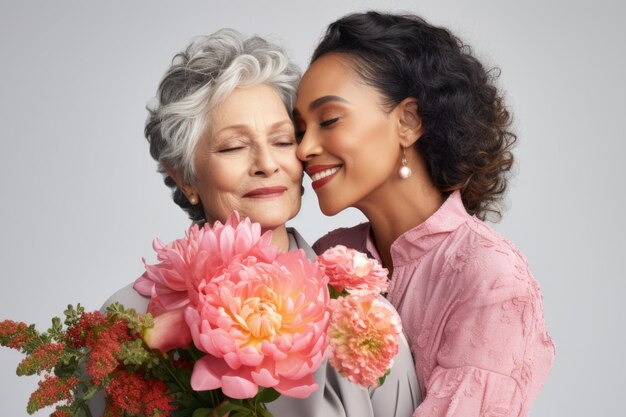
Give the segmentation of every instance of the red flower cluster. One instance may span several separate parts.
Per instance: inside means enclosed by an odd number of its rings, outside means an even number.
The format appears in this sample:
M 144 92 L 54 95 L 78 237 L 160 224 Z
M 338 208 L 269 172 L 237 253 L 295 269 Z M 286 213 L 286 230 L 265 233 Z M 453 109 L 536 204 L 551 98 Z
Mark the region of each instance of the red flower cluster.
M 39 374 L 43 371 L 51 371 L 55 366 L 58 360 L 58 356 L 62 353 L 65 348 L 64 344 L 60 343 L 44 343 L 36 348 L 31 355 L 27 356 L 18 366 L 17 371 L 17 375 L 26 375 Z
M 77 349 L 85 346 L 87 338 L 95 333 L 94 329 L 103 326 L 107 323 L 107 319 L 105 315 L 98 311 L 92 312 L 82 313 L 78 322 L 67 330 L 66 334 L 66 338 L 69 345 Z
M 91 348 L 90 358 L 87 364 L 86 370 L 88 375 L 92 377 L 93 381 L 98 385 L 102 384 L 102 379 L 112 372 L 118 367 L 119 363 L 116 355 L 120 352 L 122 343 L 131 340 L 127 323 L 121 320 L 117 320 L 110 327 L 102 329 L 99 333 L 91 332 L 87 337 L 85 344 Z
M 47 406 L 58 405 L 50 417 L 74 417 L 88 415 L 86 400 L 99 390 L 104 390 L 107 394 L 105 417 L 169 417 L 176 408 L 177 403 L 166 384 L 154 376 L 166 374 L 165 367 L 175 371 L 180 367 L 190 367 L 189 361 L 180 358 L 176 364 L 169 362 L 160 354 L 152 352 L 142 343 L 141 335 L 151 324 L 152 317 L 139 315 L 133 310 L 125 310 L 120 304 L 109 307 L 106 314 L 98 311 L 86 313 L 80 305 L 76 308 L 69 306 L 65 313 L 65 321 L 55 317 L 51 328 L 43 332 L 36 331 L 35 326 L 9 320 L 0 321 L 0 345 L 19 350 L 26 355 L 18 367 L 18 375 L 42 374 L 37 390 L 30 397 L 27 407 L 29 415 Z
M 124 370 L 119 370 L 115 375 L 105 389 L 107 396 L 107 408 L 108 412 L 104 417 L 121 417 L 127 414 L 135 415 L 142 414 L 148 417 L 165 416 L 169 415 L 171 411 L 175 409 L 171 404 L 172 399 L 167 393 L 167 385 L 158 379 L 147 379 L 138 373 L 131 373 Z
M 72 401 L 72 392 L 77 386 L 79 382 L 78 378 L 72 376 L 70 377 L 62 378 L 55 376 L 45 375 L 43 380 L 39 382 L 39 386 L 37 390 L 31 394 L 27 407 L 28 414 L 31 414 L 42 408 L 56 403 L 62 401 Z
M 33 342 L 35 337 L 35 333 L 29 326 L 22 322 L 15 322 L 11 320 L 5 320 L 0 323 L 0 345 L 22 351 L 24 350 L 24 345 Z

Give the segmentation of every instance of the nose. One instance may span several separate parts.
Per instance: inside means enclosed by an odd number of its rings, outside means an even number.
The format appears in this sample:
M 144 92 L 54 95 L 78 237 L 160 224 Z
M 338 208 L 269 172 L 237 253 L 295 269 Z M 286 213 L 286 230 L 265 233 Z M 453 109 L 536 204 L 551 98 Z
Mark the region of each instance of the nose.
M 297 157 L 303 162 L 306 162 L 310 160 L 314 157 L 322 153 L 322 149 L 321 145 L 319 141 L 313 133 L 306 131 L 302 136 L 297 148 L 296 153 Z
M 251 174 L 254 176 L 270 176 L 277 172 L 280 166 L 278 162 L 277 157 L 269 146 L 259 146 L 255 151 L 253 155 L 253 160 L 251 164 Z

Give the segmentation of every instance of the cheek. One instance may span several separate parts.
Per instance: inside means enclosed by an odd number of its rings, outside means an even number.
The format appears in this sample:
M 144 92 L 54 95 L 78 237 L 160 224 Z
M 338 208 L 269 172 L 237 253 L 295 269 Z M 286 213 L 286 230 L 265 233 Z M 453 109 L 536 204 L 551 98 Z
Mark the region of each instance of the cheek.
M 300 183 L 302 178 L 303 171 L 303 167 L 301 161 L 296 158 L 295 151 L 294 147 L 294 152 L 287 155 L 282 155 L 280 165 L 291 181 Z
M 327 150 L 348 162 L 350 160 L 357 164 L 366 163 L 370 164 L 377 161 L 392 150 L 389 140 L 390 134 L 388 127 L 385 123 L 379 123 L 375 124 L 364 124 L 357 126 L 347 127 L 330 136 L 326 142 Z
M 198 186 L 206 192 L 214 195 L 218 195 L 222 193 L 227 193 L 236 191 L 241 183 L 243 167 L 244 165 L 236 161 L 230 161 L 216 160 L 208 162 L 197 170 L 197 176 Z

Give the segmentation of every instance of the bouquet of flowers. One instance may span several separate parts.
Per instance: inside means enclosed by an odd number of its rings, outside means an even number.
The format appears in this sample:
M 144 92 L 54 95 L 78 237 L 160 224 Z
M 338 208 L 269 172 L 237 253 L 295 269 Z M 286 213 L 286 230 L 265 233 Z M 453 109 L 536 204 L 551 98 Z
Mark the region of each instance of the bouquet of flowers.
M 41 334 L 33 326 L 6 320 L 0 323 L 0 345 L 20 350 L 27 356 L 18 367 L 18 375 L 44 374 L 27 407 L 29 414 L 48 405 L 58 404 L 52 417 L 90 416 L 88 403 L 99 390 L 106 393 L 105 416 L 185 416 L 202 417 L 214 415 L 247 416 L 271 416 L 265 404 L 283 395 L 304 399 L 318 388 L 312 375 L 329 354 L 331 365 L 351 381 L 365 387 L 378 385 L 383 382 L 398 349 L 398 337 L 401 329 L 399 316 L 378 296 L 387 288 L 387 270 L 361 253 L 338 245 L 311 262 L 302 250 L 283 252 L 270 245 L 271 233 L 261 234 L 260 225 L 234 214 L 223 224 L 192 226 L 184 237 L 166 245 L 156 239 L 154 246 L 159 263 L 146 266 L 146 271 L 135 283 L 135 290 L 150 298 L 148 313 L 141 314 L 117 304 L 108 307 L 106 314 L 70 307 L 65 312 L 65 322 L 55 317 L 51 328 Z

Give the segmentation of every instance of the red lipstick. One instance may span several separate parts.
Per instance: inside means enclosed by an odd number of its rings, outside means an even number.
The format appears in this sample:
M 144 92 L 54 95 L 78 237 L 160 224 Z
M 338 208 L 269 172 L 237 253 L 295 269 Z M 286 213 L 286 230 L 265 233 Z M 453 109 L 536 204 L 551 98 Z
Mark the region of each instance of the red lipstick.
M 327 164 L 323 165 L 313 165 L 307 166 L 305 170 L 306 170 L 307 174 L 310 176 L 318 172 L 319 172 L 339 166 L 341 166 L 341 164 Z
M 314 165 L 306 167 L 306 172 L 311 176 L 312 182 L 312 187 L 314 190 L 319 188 L 323 186 L 333 179 L 337 172 L 342 168 L 342 164 L 335 164 L 331 165 Z

